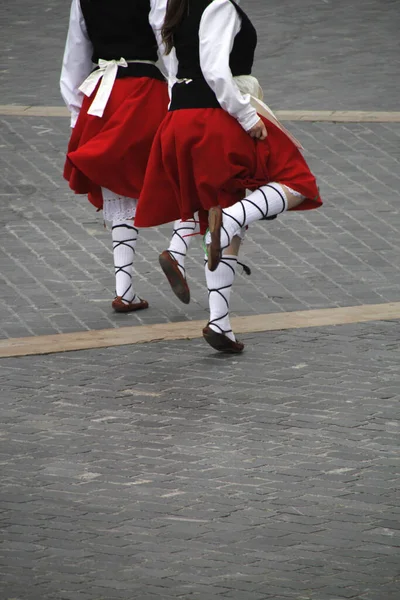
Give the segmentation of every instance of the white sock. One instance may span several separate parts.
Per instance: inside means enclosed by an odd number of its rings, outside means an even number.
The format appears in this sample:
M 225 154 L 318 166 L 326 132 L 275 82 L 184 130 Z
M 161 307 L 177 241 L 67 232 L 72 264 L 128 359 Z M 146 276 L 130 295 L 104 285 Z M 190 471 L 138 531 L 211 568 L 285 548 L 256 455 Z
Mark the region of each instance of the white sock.
M 116 286 L 116 296 L 120 296 L 125 303 L 138 302 L 141 300 L 135 294 L 132 280 L 133 270 L 133 263 L 135 252 L 135 248 L 138 236 L 138 229 L 134 227 L 132 219 L 122 221 L 120 220 L 112 222 L 112 231 L 113 251 Z
M 209 297 L 209 303 L 210 315 L 209 324 L 210 328 L 217 332 L 225 335 L 234 342 L 236 339 L 230 324 L 229 313 L 229 305 L 231 290 L 235 277 L 237 262 L 237 256 L 231 255 L 223 255 L 218 266 L 215 271 L 209 271 L 207 264 L 207 259 L 205 265 L 205 272 Z
M 226 248 L 230 244 L 232 237 L 239 234 L 240 229 L 258 220 L 279 214 L 287 210 L 287 199 L 283 187 L 279 184 L 274 182 L 261 187 L 249 194 L 246 198 L 223 210 L 223 222 L 221 230 L 221 248 Z
M 200 229 L 200 226 L 195 214 L 193 219 L 186 221 L 179 220 L 175 221 L 174 226 L 173 234 L 169 244 L 168 251 L 177 262 L 180 269 L 185 278 L 185 268 L 184 264 L 186 255 L 192 240 L 195 234 L 199 233 Z

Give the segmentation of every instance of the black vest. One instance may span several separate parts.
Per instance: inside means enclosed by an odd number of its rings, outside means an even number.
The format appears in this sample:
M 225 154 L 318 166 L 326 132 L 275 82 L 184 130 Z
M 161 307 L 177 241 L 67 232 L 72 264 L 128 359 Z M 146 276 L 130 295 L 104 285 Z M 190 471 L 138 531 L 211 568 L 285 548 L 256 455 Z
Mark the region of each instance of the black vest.
M 213 0 L 188 0 L 188 9 L 187 13 L 174 36 L 174 44 L 179 65 L 177 75 L 179 79 L 202 77 L 199 53 L 199 31 L 201 19 L 206 8 L 211 4 Z M 250 20 L 241 8 L 232 0 L 230 0 L 235 7 L 241 18 L 241 29 L 235 38 L 232 51 L 230 57 L 230 67 L 234 76 L 251 74 L 257 42 L 257 36 L 256 31 Z
M 199 46 L 199 33 L 200 23 L 204 12 L 213 0 L 188 0 L 188 9 L 186 14 L 174 35 L 174 45 L 178 62 L 177 79 L 194 79 L 191 84 L 178 84 L 174 86 L 170 110 L 181 108 L 220 107 L 214 93 L 205 81 L 200 65 Z M 230 66 L 233 76 L 246 75 L 251 75 L 257 41 L 257 34 L 255 29 L 247 15 L 233 0 L 229 0 L 238 12 L 241 20 L 241 28 L 235 38 L 230 57 Z
M 97 63 L 99 59 L 110 60 L 117 60 L 122 57 L 128 60 L 147 60 L 156 62 L 158 58 L 156 38 L 149 22 L 150 0 L 80 0 L 81 9 L 83 14 L 89 38 L 93 47 L 92 62 Z M 147 76 L 163 80 L 163 76 L 154 65 L 132 63 L 126 68 L 119 67 L 118 72 L 118 77 L 134 76 L 138 77 Z

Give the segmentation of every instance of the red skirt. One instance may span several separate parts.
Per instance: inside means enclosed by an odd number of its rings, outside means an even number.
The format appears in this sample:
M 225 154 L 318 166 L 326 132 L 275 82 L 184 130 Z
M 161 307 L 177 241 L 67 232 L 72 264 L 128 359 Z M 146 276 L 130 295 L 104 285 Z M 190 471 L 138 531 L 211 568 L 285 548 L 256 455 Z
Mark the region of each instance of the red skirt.
M 225 208 L 242 199 L 246 189 L 254 190 L 270 182 L 284 184 L 303 195 L 306 199 L 294 210 L 305 210 L 319 207 L 322 203 L 316 181 L 299 149 L 277 126 L 262 117 L 269 133 L 265 141 L 256 141 L 249 136 L 232 116 L 222 109 L 207 108 L 203 109 L 185 109 L 169 112 L 157 132 L 149 159 L 144 184 L 136 212 L 135 225 L 139 227 L 155 226 L 181 218 L 185 220 L 192 218 L 195 212 L 199 211 L 203 231 L 207 221 L 207 211 L 213 206 L 219 205 Z
M 64 171 L 64 176 L 73 191 L 78 194 L 88 194 L 91 202 L 98 208 L 102 208 L 103 203 L 101 191 L 101 187 L 107 188 L 119 195 L 136 198 L 140 195 L 152 143 L 157 130 L 167 112 L 169 99 L 167 83 L 147 77 L 127 77 L 115 80 L 111 95 L 101 118 L 86 114 L 97 91 L 98 86 L 90 97 L 85 97 L 77 122 L 71 134 Z

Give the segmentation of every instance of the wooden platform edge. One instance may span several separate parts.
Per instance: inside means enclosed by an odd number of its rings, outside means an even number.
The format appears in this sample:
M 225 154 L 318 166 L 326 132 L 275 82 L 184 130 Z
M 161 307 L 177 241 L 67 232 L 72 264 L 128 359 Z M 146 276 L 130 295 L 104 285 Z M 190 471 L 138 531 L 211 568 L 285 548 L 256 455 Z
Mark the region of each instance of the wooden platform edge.
M 400 111 L 388 111 L 332 110 L 276 110 L 275 113 L 278 118 L 283 121 L 327 122 L 374 122 L 378 123 L 393 122 L 400 122 Z M 70 115 L 66 107 L 60 106 L 39 106 L 17 105 L 0 105 L 0 116 L 21 116 L 44 117 L 63 117 L 68 118 Z
M 184 322 L 170 323 L 87 331 L 72 333 L 8 339 L 0 340 L 0 358 L 18 357 L 105 348 L 117 346 L 201 338 L 205 321 L 186 321 Z M 239 335 L 249 333 L 259 333 L 271 331 L 341 325 L 373 321 L 396 320 L 400 319 L 400 302 L 373 305 L 364 305 L 290 312 L 238 317 L 232 319 L 232 325 L 235 332 Z

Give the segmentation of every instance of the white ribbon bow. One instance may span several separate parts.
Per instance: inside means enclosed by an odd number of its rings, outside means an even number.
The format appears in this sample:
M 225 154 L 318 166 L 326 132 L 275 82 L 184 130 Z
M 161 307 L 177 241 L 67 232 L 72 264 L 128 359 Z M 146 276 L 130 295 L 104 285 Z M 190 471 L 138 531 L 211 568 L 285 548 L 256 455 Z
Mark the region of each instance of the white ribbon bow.
M 102 80 L 100 86 L 92 103 L 88 111 L 88 114 L 99 117 L 102 117 L 113 87 L 117 74 L 119 66 L 127 68 L 128 64 L 124 57 L 119 60 L 109 60 L 109 61 L 101 59 L 98 62 L 99 68 L 91 73 L 78 89 L 87 96 L 91 95 L 95 89 L 100 79 Z

